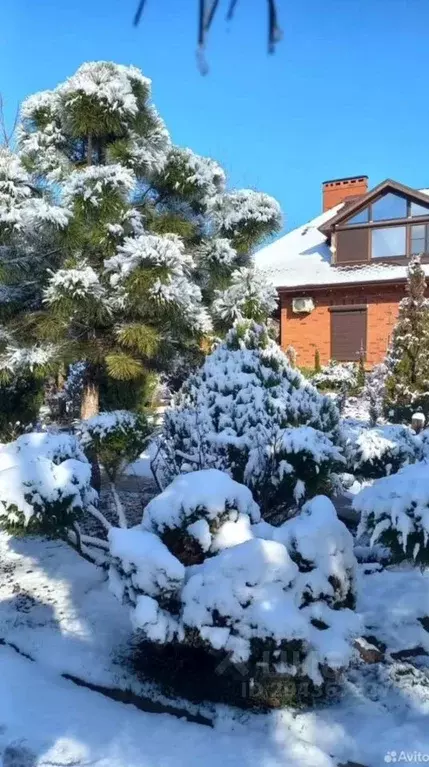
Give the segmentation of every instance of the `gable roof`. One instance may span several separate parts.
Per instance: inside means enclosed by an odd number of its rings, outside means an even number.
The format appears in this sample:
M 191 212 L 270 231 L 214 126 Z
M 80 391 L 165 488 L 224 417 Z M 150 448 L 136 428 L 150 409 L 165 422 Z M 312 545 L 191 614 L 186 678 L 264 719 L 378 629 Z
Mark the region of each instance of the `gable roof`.
M 397 264 L 369 263 L 363 266 L 340 267 L 331 265 L 331 251 L 327 242 L 326 225 L 331 225 L 341 211 L 346 212 L 348 217 L 354 204 L 340 203 L 340 204 L 318 216 L 303 226 L 297 228 L 258 251 L 254 256 L 255 265 L 262 270 L 275 287 L 280 288 L 316 287 L 377 282 L 401 281 L 406 279 L 406 266 Z M 417 191 L 401 185 L 397 185 L 421 202 L 429 204 L 429 189 Z M 429 277 L 429 264 L 423 264 L 424 271 Z M 376 189 L 380 192 L 381 184 L 368 194 L 373 194 Z M 382 184 L 396 183 L 387 181 Z
M 347 205 L 343 205 L 342 209 L 332 218 L 325 224 L 321 227 L 326 233 L 333 226 L 343 221 L 364 208 L 384 192 L 397 192 L 410 198 L 417 203 L 428 204 L 428 198 L 424 191 L 426 190 L 417 190 L 390 179 L 386 179 L 364 195 L 352 199 Z

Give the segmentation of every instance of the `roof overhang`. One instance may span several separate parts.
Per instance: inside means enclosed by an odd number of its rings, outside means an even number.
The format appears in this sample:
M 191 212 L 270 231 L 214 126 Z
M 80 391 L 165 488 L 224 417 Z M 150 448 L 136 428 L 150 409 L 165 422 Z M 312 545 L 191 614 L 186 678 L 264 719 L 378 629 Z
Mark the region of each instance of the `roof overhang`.
M 366 194 L 361 196 L 354 201 L 347 205 L 325 223 L 320 226 L 319 230 L 328 237 L 333 228 L 352 215 L 359 212 L 363 208 L 385 192 L 392 191 L 406 196 L 416 202 L 428 206 L 429 199 L 427 195 L 419 191 L 395 181 L 391 179 L 387 179 L 379 184 Z
M 350 281 L 342 283 L 337 283 L 307 284 L 292 286 L 284 286 L 276 288 L 279 293 L 286 294 L 321 291 L 325 292 L 329 290 L 353 289 L 360 288 L 365 289 L 369 287 L 375 288 L 402 286 L 406 285 L 407 277 L 398 277 L 384 280 L 364 280 L 352 282 Z

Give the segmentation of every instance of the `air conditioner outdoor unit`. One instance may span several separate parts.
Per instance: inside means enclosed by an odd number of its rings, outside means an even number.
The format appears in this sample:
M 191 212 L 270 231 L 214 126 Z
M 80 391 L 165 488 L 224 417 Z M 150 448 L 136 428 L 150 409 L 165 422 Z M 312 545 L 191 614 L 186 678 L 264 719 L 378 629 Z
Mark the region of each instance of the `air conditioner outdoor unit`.
M 295 298 L 292 302 L 292 307 L 293 313 L 309 313 L 313 311 L 315 307 L 314 302 L 312 298 Z

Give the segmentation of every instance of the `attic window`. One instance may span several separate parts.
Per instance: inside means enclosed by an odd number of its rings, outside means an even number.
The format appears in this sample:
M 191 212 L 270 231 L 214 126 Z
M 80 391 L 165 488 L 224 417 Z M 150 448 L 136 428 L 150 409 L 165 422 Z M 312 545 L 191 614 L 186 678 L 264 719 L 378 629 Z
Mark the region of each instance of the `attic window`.
M 407 202 L 405 198 L 392 193 L 388 193 L 372 204 L 372 221 L 380 221 L 392 219 L 399 219 L 407 217 Z
M 347 221 L 347 225 L 360 224 L 364 223 L 368 223 L 369 219 L 369 206 L 358 213 Z
M 426 207 L 422 205 L 412 202 L 411 204 L 411 208 L 410 212 L 412 217 L 427 216 L 429 216 L 429 207 Z

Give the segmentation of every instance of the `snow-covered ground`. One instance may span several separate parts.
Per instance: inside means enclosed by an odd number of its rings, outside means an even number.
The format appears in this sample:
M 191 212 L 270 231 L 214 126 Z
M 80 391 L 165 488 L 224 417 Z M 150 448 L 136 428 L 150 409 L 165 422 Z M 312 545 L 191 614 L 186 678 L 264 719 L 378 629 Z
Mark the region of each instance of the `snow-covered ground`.
M 429 573 L 408 567 L 360 576 L 360 596 L 358 608 L 363 613 L 368 635 L 374 635 L 387 645 L 386 664 L 364 665 L 357 663 L 345 680 L 342 697 L 309 711 L 285 711 L 257 715 L 222 706 L 202 705 L 199 711 L 214 727 L 198 724 L 164 714 L 150 714 L 74 684 L 60 675 L 66 673 L 91 683 L 126 690 L 198 714 L 197 707 L 164 697 L 148 682 L 136 679 L 135 673 L 127 664 L 132 636 L 127 612 L 109 592 L 103 574 L 62 543 L 37 539 L 12 538 L 0 533 L 0 745 L 4 767 L 32 767 L 36 765 L 99 765 L 103 767 L 188 767 L 241 764 L 247 767 L 332 767 L 350 760 L 372 767 L 380 767 L 389 751 L 429 754 L 429 675 L 424 656 L 393 662 L 389 653 L 416 647 L 429 652 L 429 634 L 423 625 L 429 613 Z M 16 650 L 30 655 L 35 662 L 25 659 Z

